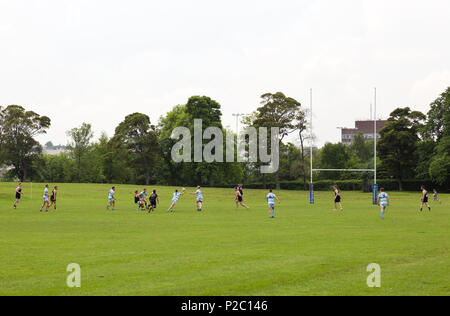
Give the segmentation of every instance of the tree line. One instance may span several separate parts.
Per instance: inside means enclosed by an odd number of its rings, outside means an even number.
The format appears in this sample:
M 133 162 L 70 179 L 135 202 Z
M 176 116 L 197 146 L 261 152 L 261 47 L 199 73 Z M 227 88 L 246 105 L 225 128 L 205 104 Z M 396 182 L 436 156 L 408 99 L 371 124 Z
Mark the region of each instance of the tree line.
M 94 183 L 151 184 L 193 186 L 199 184 L 209 186 L 231 186 L 237 183 L 261 183 L 264 188 L 273 182 L 278 189 L 283 181 L 298 181 L 304 188 L 308 188 L 310 170 L 309 149 L 305 145 L 310 141 L 306 109 L 296 100 L 279 92 L 274 94 L 268 93 L 261 96 L 261 106 L 241 121 L 245 127 L 278 127 L 280 131 L 278 140 L 280 148 L 280 168 L 273 174 L 260 173 L 260 162 L 247 162 L 209 163 L 205 162 L 177 163 L 172 160 L 172 148 L 178 140 L 170 138 L 175 127 L 186 127 L 193 132 L 195 119 L 203 119 L 203 128 L 216 127 L 237 138 L 233 131 L 227 130 L 222 123 L 221 104 L 207 96 L 193 96 L 183 105 L 177 105 L 154 124 L 146 113 L 134 113 L 129 115 L 116 127 L 114 135 L 109 138 L 104 132 L 96 140 L 90 124 L 86 123 L 67 131 L 68 145 L 56 146 L 47 142 L 47 147 L 66 150 L 58 155 L 47 155 L 43 153 L 43 148 L 35 139 L 37 135 L 45 134 L 51 125 L 51 118 L 26 110 L 23 106 L 13 105 L 0 108 L 0 164 L 13 167 L 3 175 L 4 182 L 13 180 L 61 183 Z M 431 104 L 428 114 L 412 110 L 408 107 L 395 109 L 391 114 L 378 142 L 378 177 L 382 179 L 396 179 L 401 190 L 405 180 L 425 180 L 448 187 L 450 180 L 450 87 Z M 321 149 L 314 149 L 313 155 L 314 169 L 364 169 L 373 167 L 374 141 L 367 142 L 362 135 L 357 135 L 351 145 L 326 143 Z M 370 183 L 372 174 L 332 172 L 315 174 L 315 180 L 336 180 L 357 179 Z M 296 138 L 296 143 L 287 140 Z

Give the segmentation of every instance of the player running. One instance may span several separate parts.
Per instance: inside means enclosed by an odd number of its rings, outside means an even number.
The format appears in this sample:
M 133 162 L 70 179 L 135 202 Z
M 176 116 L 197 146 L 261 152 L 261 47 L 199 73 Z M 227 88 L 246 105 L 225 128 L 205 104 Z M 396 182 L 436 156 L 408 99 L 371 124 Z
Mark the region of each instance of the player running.
M 386 211 L 390 204 L 390 199 L 387 193 L 384 192 L 384 188 L 380 188 L 380 193 L 378 197 L 379 200 L 377 205 L 381 207 L 381 219 L 384 219 L 384 216 Z
M 423 210 L 423 206 L 426 205 L 431 213 L 431 208 L 428 201 L 428 192 L 425 188 L 424 186 L 421 186 L 422 195 L 421 202 L 420 212 L 424 211 Z
M 156 209 L 159 202 L 159 195 L 157 193 L 156 188 L 152 193 L 149 198 L 149 204 L 148 213 L 150 213 Z
M 178 202 L 180 197 L 185 194 L 186 189 L 184 187 L 181 194 L 178 190 L 175 190 L 172 200 L 172 203 L 168 210 L 169 212 L 173 212 L 173 210 L 175 206 Z
M 240 183 L 235 189 L 235 195 L 236 209 L 239 209 L 239 204 L 243 207 L 247 209 L 249 209 L 249 207 L 243 203 L 243 187 Z
M 144 211 L 145 209 L 144 198 L 141 192 L 140 194 L 138 190 L 135 191 L 135 196 L 134 200 L 136 205 L 137 205 L 137 210 L 140 211 Z
M 140 195 L 138 190 L 136 190 L 135 193 L 134 198 L 134 202 L 137 206 L 137 210 L 139 211 L 141 207 L 140 202 Z
M 48 212 L 49 206 L 49 189 L 48 191 L 49 186 L 48 183 L 45 187 L 43 197 L 43 202 L 42 206 L 40 210 L 40 212 L 43 212 L 44 206 L 47 205 L 45 212 Z
M 54 210 L 56 211 L 57 210 L 56 201 L 58 188 L 56 185 L 52 191 L 50 199 L 51 203 L 49 206 L 50 207 L 54 206 Z
M 144 207 L 143 211 L 147 210 L 148 208 L 148 206 L 147 199 L 148 195 L 146 187 L 140 194 L 140 196 L 142 200 Z
M 343 212 L 343 207 L 341 201 L 341 195 L 339 190 L 337 186 L 333 186 L 334 194 L 335 194 L 334 203 L 334 211 L 337 211 L 337 204 L 339 204 L 341 212 L 342 210 Z
M 115 187 L 111 187 L 113 188 L 108 192 L 108 202 L 107 209 L 108 211 L 111 206 L 113 212 L 114 210 L 115 212 L 115 201 L 116 203 L 115 192 L 116 188 Z
M 15 193 L 15 198 L 16 200 L 14 204 L 14 210 L 18 209 L 17 208 L 17 206 L 20 202 L 21 198 L 23 194 L 22 189 L 22 183 L 19 183 L 18 186 L 15 191 L 16 195 Z
M 435 202 L 437 202 L 441 203 L 440 199 L 439 199 L 437 190 L 435 189 L 433 189 L 433 197 Z
M 201 186 L 197 186 L 197 190 L 195 192 L 189 193 L 192 195 L 196 195 L 196 203 L 197 211 L 200 212 L 202 211 L 203 197 L 201 190 Z
M 266 197 L 267 202 L 268 200 L 269 214 L 271 219 L 275 218 L 275 200 L 277 200 L 279 204 L 280 203 L 281 203 L 278 197 L 274 194 L 272 189 L 270 189 L 268 194 Z

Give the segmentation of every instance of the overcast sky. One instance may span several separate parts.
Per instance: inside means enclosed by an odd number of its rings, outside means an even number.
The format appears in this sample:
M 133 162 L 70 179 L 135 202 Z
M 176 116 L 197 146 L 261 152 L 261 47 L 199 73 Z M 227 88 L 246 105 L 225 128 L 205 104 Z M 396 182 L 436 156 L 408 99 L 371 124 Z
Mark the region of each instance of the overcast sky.
M 405 105 L 426 112 L 430 103 L 450 85 L 450 0 L 270 0 L 168 0 L 164 1 L 66 0 L 0 0 L 0 105 L 18 104 L 52 118 L 52 126 L 47 135 L 38 138 L 42 142 L 67 143 L 66 131 L 85 122 L 92 123 L 97 138 L 103 130 L 111 137 L 116 126 L 126 115 L 137 111 L 149 114 L 153 124 L 176 104 L 184 104 L 191 95 L 208 95 L 222 104 L 224 124 L 235 128 L 232 113 L 249 113 L 257 108 L 263 93 L 281 91 L 309 106 L 308 89 L 314 88 L 315 133 L 320 145 L 327 141 L 338 142 L 340 134 L 336 127 L 353 127 L 355 119 L 368 119 L 374 86 L 379 90 L 379 116 L 385 119 L 394 108 Z

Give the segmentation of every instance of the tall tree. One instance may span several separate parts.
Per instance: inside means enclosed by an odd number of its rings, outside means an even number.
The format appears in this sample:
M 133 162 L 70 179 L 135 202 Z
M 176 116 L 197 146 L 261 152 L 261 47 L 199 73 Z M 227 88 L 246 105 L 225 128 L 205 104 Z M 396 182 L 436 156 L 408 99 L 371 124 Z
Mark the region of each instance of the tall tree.
M 186 105 L 177 105 L 163 117 L 160 118 L 158 126 L 159 134 L 159 141 L 163 162 L 162 171 L 166 176 L 167 184 L 176 185 L 180 184 L 184 181 L 187 181 L 185 175 L 188 165 L 183 163 L 175 163 L 172 159 L 172 149 L 176 142 L 171 137 L 173 130 L 178 127 L 190 127 L 192 124 L 192 118 L 187 112 Z
M 428 114 L 428 121 L 426 127 L 427 132 L 436 140 L 435 150 L 432 159 L 427 159 L 430 161 L 429 170 L 429 174 L 435 183 L 444 184 L 450 182 L 450 86 L 438 99 L 431 104 L 431 109 Z M 430 157 L 430 152 L 428 152 L 426 156 Z
M 47 116 L 42 116 L 32 111 L 26 111 L 22 106 L 16 105 L 11 105 L 1 111 L 0 119 L 1 133 L 1 141 L 4 153 L 4 157 L 5 163 L 14 166 L 14 174 L 22 181 L 26 181 L 28 173 L 31 169 L 33 160 L 41 153 L 42 149 L 41 145 L 33 138 L 38 135 L 46 133 L 46 130 L 50 127 L 51 121 Z
M 450 133 L 450 87 L 448 87 L 444 93 L 431 104 L 431 108 L 428 114 L 428 119 L 425 128 L 428 136 L 439 142 L 445 133 Z
M 447 186 L 450 181 L 450 136 L 443 136 L 436 149 L 436 153 L 432 159 L 430 164 L 429 173 L 433 181 L 437 183 L 442 185 L 447 184 Z
M 258 128 L 260 127 L 264 127 L 268 128 L 270 140 L 270 130 L 273 126 L 279 128 L 280 133 L 279 140 L 280 144 L 286 136 L 297 130 L 296 120 L 299 116 L 301 105 L 299 102 L 292 98 L 286 96 L 280 92 L 273 94 L 269 93 L 262 95 L 261 107 L 258 108 L 256 112 L 256 118 L 253 122 L 253 126 Z M 280 184 L 279 169 L 275 173 L 275 181 L 277 189 L 280 189 Z
M 71 143 L 68 145 L 76 162 L 77 170 L 78 182 L 81 182 L 82 178 L 82 170 L 83 160 L 86 155 L 89 151 L 90 147 L 90 143 L 94 135 L 92 131 L 91 124 L 84 123 L 78 128 L 74 128 L 67 132 L 67 134 L 71 139 Z
M 418 162 L 418 154 L 417 149 L 420 135 L 419 133 L 423 128 L 423 123 L 427 117 L 422 113 L 417 111 L 413 111 L 408 107 L 404 108 L 398 108 L 391 113 L 386 125 L 380 132 L 381 138 L 378 142 L 378 150 L 379 156 L 387 170 L 397 179 L 399 185 L 399 189 L 403 191 L 403 180 L 407 178 L 414 178 L 416 169 Z
M 156 168 L 156 164 L 158 160 L 159 152 L 158 138 L 155 126 L 151 125 L 150 119 L 147 115 L 139 113 L 135 113 L 126 117 L 124 121 L 117 126 L 113 140 L 115 143 L 122 144 L 129 150 L 131 157 L 130 163 L 138 173 L 142 172 L 144 175 L 146 185 L 150 184 L 151 178 L 151 167 Z M 138 179 L 139 174 L 135 175 Z
M 186 105 L 186 112 L 189 116 L 191 120 L 191 123 L 189 127 L 192 133 L 192 137 L 194 138 L 193 127 L 194 129 L 194 120 L 198 119 L 202 119 L 202 135 L 206 129 L 210 127 L 215 127 L 223 129 L 221 118 L 222 115 L 221 110 L 221 105 L 216 101 L 206 96 L 193 96 L 188 101 Z M 192 164 L 197 180 L 198 184 L 208 183 L 211 187 L 214 185 L 218 174 L 221 169 L 221 164 L 216 162 L 209 163 L 202 161 L 204 162 L 193 162 Z M 192 140 L 192 146 L 195 146 L 193 138 Z M 192 155 L 194 155 L 194 150 L 192 150 Z

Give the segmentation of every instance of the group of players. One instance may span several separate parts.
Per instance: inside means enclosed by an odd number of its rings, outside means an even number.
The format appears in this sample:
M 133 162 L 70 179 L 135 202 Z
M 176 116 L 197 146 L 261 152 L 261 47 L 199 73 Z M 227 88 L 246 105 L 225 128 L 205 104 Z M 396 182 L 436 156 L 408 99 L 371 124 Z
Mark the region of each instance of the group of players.
M 43 212 L 45 206 L 45 212 L 48 212 L 49 208 L 53 206 L 55 211 L 57 210 L 56 201 L 58 188 L 59 187 L 55 186 L 51 193 L 50 195 L 49 190 L 49 185 L 47 184 L 44 189 L 43 199 L 43 203 L 40 209 L 40 212 Z M 19 204 L 23 194 L 22 185 L 22 183 L 19 183 L 17 189 L 16 187 L 15 196 L 15 202 L 13 208 L 17 209 L 18 204 Z
M 141 193 L 137 189 L 134 194 L 134 201 L 138 211 L 148 211 L 148 213 L 155 211 L 159 203 L 159 196 L 155 188 L 149 196 L 146 188 Z M 48 184 L 44 187 L 43 202 L 39 212 L 48 212 L 52 205 L 56 212 L 56 201 L 58 188 L 56 185 L 50 194 Z M 390 204 L 390 197 L 382 187 L 378 196 L 378 205 L 381 209 L 381 218 L 384 219 L 385 214 Z M 243 184 L 240 184 L 235 187 L 235 196 L 236 210 L 240 205 L 248 210 L 250 208 L 244 202 Z M 275 217 L 275 200 L 280 204 L 280 200 L 273 192 L 273 190 L 269 190 L 266 199 L 268 203 L 270 219 Z M 201 186 L 197 186 L 196 191 L 189 194 L 196 196 L 196 208 L 200 213 L 203 209 L 203 204 L 204 198 L 201 190 Z M 337 186 L 333 186 L 334 196 L 334 210 L 337 211 L 337 204 L 342 212 L 343 210 L 341 192 Z M 180 192 L 177 188 L 173 195 L 170 207 L 167 210 L 172 213 L 181 196 L 187 192 L 184 187 Z M 423 185 L 421 191 L 422 195 L 421 199 L 420 212 L 422 212 L 425 205 L 431 213 L 431 208 L 428 197 L 428 192 Z M 115 196 L 116 188 L 114 186 L 108 193 L 108 200 L 107 209 L 115 210 L 116 204 L 116 200 Z M 23 195 L 22 183 L 19 183 L 15 193 L 15 198 L 14 209 L 16 209 Z M 440 202 L 436 188 L 433 192 L 434 201 Z
M 390 199 L 388 194 L 386 193 L 384 188 L 381 188 L 378 197 L 378 205 L 381 209 L 381 218 L 383 220 L 388 207 L 390 206 Z M 429 203 L 428 192 L 425 187 L 426 186 L 421 186 L 421 191 L 422 195 L 421 199 L 420 212 L 422 212 L 425 205 L 428 209 L 431 213 L 431 207 Z M 338 203 L 341 211 L 343 211 L 342 200 L 340 191 L 337 186 L 333 186 L 334 196 L 335 194 L 334 201 L 334 209 L 336 212 Z M 434 201 L 441 203 L 440 202 L 439 197 L 436 189 L 433 189 L 433 195 Z

